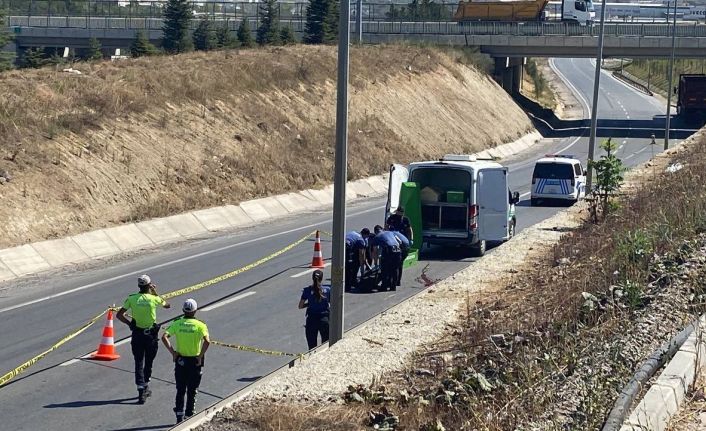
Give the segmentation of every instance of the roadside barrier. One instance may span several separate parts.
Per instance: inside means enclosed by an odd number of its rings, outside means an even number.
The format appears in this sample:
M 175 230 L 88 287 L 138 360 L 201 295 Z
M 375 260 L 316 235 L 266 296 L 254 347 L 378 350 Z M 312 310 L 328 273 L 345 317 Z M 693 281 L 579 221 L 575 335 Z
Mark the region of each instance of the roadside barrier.
M 164 300 L 169 299 L 207 287 L 229 279 L 263 264 L 289 251 L 302 243 L 312 236 L 317 231 L 312 231 L 296 241 L 273 253 L 245 266 L 205 281 L 161 295 Z M 0 379 L 0 388 L 4 386 L 11 380 L 64 344 L 82 333 L 97 322 L 106 312 L 118 310 L 114 307 L 109 307 L 93 318 L 77 330 L 69 334 L 60 340 L 48 349 L 5 374 Z M 300 356 L 297 354 L 273 351 L 252 347 L 223 343 L 213 342 L 218 345 L 235 349 L 269 355 L 284 356 Z
M 214 340 L 212 340 L 211 344 L 236 350 L 252 352 L 272 356 L 282 356 L 297 357 L 301 359 L 304 357 L 304 353 L 292 353 L 270 350 L 262 349 L 250 346 L 241 345 L 226 343 Z
M 33 365 L 53 351 L 57 349 L 64 344 L 82 333 L 98 321 L 108 310 L 106 309 L 85 324 L 79 329 L 64 337 L 48 349 L 12 370 L 1 377 L 0 378 L 0 388 L 8 382 L 15 377 Z

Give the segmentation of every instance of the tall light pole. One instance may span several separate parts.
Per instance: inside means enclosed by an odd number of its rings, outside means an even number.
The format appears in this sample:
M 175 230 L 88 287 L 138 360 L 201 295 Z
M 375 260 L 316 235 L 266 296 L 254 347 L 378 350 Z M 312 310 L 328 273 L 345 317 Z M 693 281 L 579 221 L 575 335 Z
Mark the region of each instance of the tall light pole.
M 350 0 L 342 0 L 341 4 L 339 30 L 338 57 L 335 155 L 333 222 L 331 279 L 332 283 L 330 332 L 329 345 L 333 345 L 343 337 L 344 295 L 343 283 L 344 279 L 345 251 L 345 207 L 347 172 L 348 98 L 349 45 L 350 35 Z
M 672 24 L 672 33 L 671 52 L 669 64 L 668 79 L 668 95 L 666 112 L 665 123 L 664 151 L 669 148 L 670 125 L 671 115 L 671 100 L 673 91 L 672 86 L 674 61 L 675 55 L 676 27 L 677 5 L 677 0 L 674 0 L 674 8 Z
M 356 44 L 362 44 L 363 22 L 363 0 L 357 0 L 356 9 Z
M 604 30 L 607 0 L 602 0 L 601 9 L 601 14 L 598 45 L 595 70 L 592 107 L 588 158 L 589 166 L 587 174 L 586 185 L 587 193 L 590 193 L 592 188 L 592 176 L 593 170 L 590 164 L 594 160 L 596 136 L 597 132 L 597 115 L 601 66 L 603 56 Z

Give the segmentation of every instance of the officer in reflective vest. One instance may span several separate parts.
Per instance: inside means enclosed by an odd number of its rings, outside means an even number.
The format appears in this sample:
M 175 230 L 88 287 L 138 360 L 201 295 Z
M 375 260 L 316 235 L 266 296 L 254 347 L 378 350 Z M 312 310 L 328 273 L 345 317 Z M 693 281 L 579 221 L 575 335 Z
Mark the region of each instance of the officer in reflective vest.
M 184 315 L 171 323 L 162 337 L 162 341 L 171 354 L 175 363 L 176 401 L 174 410 L 177 423 L 193 415 L 198 390 L 201 380 L 204 356 L 210 344 L 209 333 L 206 324 L 195 318 L 198 303 L 193 299 L 187 299 L 182 308 Z M 169 339 L 172 335 L 176 340 L 176 347 L 172 346 Z M 186 407 L 184 410 L 184 398 L 186 394 Z
M 117 313 L 116 318 L 129 326 L 132 332 L 131 341 L 131 346 L 135 364 L 135 381 L 138 392 L 138 404 L 144 404 L 147 397 L 151 395 L 149 384 L 152 372 L 152 366 L 158 350 L 158 337 L 159 327 L 156 323 L 156 307 L 170 308 L 170 304 L 156 294 L 156 286 L 147 275 L 143 275 L 138 278 L 139 293 L 129 295 L 125 301 L 122 308 Z M 128 320 L 124 314 L 129 310 L 132 316 L 132 320 Z

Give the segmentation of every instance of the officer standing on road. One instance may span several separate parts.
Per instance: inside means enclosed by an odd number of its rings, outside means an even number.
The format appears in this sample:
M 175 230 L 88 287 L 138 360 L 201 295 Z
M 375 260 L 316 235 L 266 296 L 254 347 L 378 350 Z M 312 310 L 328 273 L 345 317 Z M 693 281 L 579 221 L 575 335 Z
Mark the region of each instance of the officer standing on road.
M 401 262 L 398 268 L 398 273 L 396 279 L 396 285 L 400 287 L 402 277 L 402 273 L 405 259 L 406 259 L 409 253 L 411 243 L 406 236 L 399 232 L 393 230 L 392 234 L 393 233 L 400 244 L 401 254 Z
M 404 208 L 401 206 L 399 206 L 394 213 L 390 215 L 386 221 L 386 229 L 392 231 L 400 232 L 405 236 L 410 243 L 413 241 L 413 232 L 410 221 L 404 214 Z
M 129 326 L 132 332 L 131 344 L 135 365 L 135 381 L 138 392 L 138 404 L 144 404 L 147 397 L 151 395 L 149 384 L 152 372 L 153 362 L 158 350 L 158 337 L 159 327 L 156 323 L 156 307 L 170 308 L 170 304 L 156 294 L 156 286 L 147 275 L 143 275 L 138 278 L 139 293 L 129 295 L 116 315 L 117 319 Z M 129 309 L 133 320 L 128 320 L 124 315 Z
M 399 274 L 402 263 L 401 258 L 401 241 L 390 231 L 384 231 L 382 227 L 378 225 L 374 229 L 376 235 L 372 240 L 373 245 L 379 247 L 379 249 L 374 249 L 376 256 L 375 260 L 380 262 L 382 285 L 382 289 L 396 290 L 398 284 L 397 277 Z
M 176 415 L 176 422 L 178 423 L 194 414 L 196 398 L 201 380 L 205 354 L 210 344 L 209 332 L 206 324 L 194 317 L 198 307 L 195 299 L 187 299 L 184 303 L 182 309 L 184 315 L 171 323 L 162 336 L 162 341 L 171 354 L 175 363 L 176 399 L 174 411 Z M 174 336 L 176 340 L 176 347 L 172 347 L 169 336 Z M 186 407 L 184 410 L 184 398 L 186 394 Z
M 363 228 L 360 233 L 353 231 L 349 232 L 345 238 L 346 261 L 345 274 L 345 291 L 350 291 L 352 287 L 357 287 L 357 277 L 358 273 L 361 269 L 365 270 L 367 266 L 366 257 L 367 239 L 370 234 L 369 228 Z
M 307 308 L 306 315 L 305 334 L 308 346 L 310 350 L 316 347 L 318 343 L 317 340 L 319 333 L 323 344 L 329 340 L 330 289 L 330 286 L 323 285 L 323 272 L 320 270 L 315 270 L 312 274 L 312 285 L 303 289 L 301 297 L 298 306 L 299 309 Z

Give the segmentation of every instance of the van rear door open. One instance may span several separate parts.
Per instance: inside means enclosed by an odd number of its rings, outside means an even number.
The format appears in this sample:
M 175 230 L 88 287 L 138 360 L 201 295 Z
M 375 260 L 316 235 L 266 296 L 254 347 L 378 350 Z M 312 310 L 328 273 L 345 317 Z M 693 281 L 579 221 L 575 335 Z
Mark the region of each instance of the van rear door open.
M 386 206 L 386 210 L 385 219 L 399 206 L 400 194 L 402 183 L 407 182 L 409 177 L 409 171 L 407 167 L 397 164 L 392 164 L 390 167 L 389 181 L 388 194 L 388 198 Z
M 477 203 L 479 207 L 478 231 L 480 240 L 493 241 L 500 241 L 508 239 L 508 215 L 509 211 L 507 175 L 507 168 L 486 168 L 479 170 L 477 178 Z

